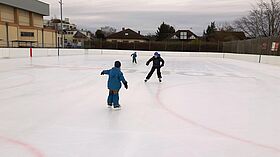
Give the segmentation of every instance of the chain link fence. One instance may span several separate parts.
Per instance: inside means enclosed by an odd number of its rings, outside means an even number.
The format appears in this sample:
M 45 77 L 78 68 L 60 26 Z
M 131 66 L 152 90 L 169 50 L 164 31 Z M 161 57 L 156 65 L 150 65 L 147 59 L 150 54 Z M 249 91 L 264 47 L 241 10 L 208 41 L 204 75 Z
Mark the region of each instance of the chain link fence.
M 223 52 L 228 53 L 250 54 L 269 55 L 280 56 L 280 48 L 279 50 L 280 37 L 267 37 L 263 38 L 259 38 L 247 40 L 243 40 L 226 42 L 223 43 Z

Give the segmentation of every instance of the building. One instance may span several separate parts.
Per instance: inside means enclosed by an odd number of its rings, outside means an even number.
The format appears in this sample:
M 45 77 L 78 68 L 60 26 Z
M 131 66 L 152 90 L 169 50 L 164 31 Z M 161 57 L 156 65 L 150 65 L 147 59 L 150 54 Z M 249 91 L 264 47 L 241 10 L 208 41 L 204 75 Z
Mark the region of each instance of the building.
M 84 43 L 88 41 L 91 41 L 92 39 L 92 34 L 91 32 L 87 30 L 82 29 L 80 30 L 66 30 L 64 31 L 65 47 L 70 48 L 79 48 L 84 47 Z
M 113 42 L 125 42 L 129 43 L 136 42 L 147 42 L 148 40 L 148 39 L 141 35 L 139 30 L 138 33 L 130 29 L 127 29 L 123 28 L 122 31 L 109 35 L 106 39 L 106 41 Z
M 77 28 L 76 24 L 74 24 L 70 23 L 70 19 L 69 18 L 65 18 L 65 20 L 62 20 L 63 39 L 64 40 L 61 40 L 61 20 L 56 18 L 48 20 L 44 20 L 44 28 L 50 28 L 56 30 L 58 33 L 57 39 L 59 47 L 62 47 L 62 41 L 64 42 L 64 47 L 73 47 L 68 45 L 70 42 L 72 46 L 73 37 L 77 30 Z
M 57 43 L 57 33 L 54 29 L 44 28 L 43 25 L 43 16 L 49 16 L 49 4 L 36 0 L 1 0 L 0 3 L 0 47 L 31 47 L 29 46 L 36 47 L 56 47 Z
M 177 31 L 166 38 L 166 40 L 184 40 L 188 41 L 198 39 L 198 36 L 193 33 L 192 31 L 188 30 L 179 30 Z
M 76 24 L 70 23 L 70 19 L 69 18 L 65 18 L 62 22 L 63 36 L 64 40 L 64 47 L 69 48 L 79 48 L 84 47 L 84 43 L 87 41 L 90 41 L 92 38 L 92 34 L 90 31 L 83 29 L 80 30 L 78 29 Z M 57 41 L 61 41 L 61 20 L 59 19 L 53 18 L 55 19 L 48 20 L 44 20 L 44 27 L 47 28 L 51 28 L 57 30 L 59 35 Z M 60 46 L 62 46 L 61 44 Z
M 49 20 L 44 20 L 44 27 L 47 28 L 51 28 L 56 30 L 61 31 L 61 20 L 59 19 L 55 19 L 57 18 Z M 77 25 L 72 23 L 70 23 L 70 19 L 69 18 L 65 18 L 65 20 L 62 20 L 62 26 L 63 30 L 75 30 L 77 29 Z

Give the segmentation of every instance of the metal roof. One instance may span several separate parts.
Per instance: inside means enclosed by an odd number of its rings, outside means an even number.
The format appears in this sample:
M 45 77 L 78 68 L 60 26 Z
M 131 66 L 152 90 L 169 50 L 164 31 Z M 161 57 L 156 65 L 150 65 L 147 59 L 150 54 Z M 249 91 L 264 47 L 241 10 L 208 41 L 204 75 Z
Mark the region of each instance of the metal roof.
M 29 11 L 46 16 L 49 16 L 49 4 L 36 0 L 0 0 L 0 4 L 2 4 L 10 6 L 17 8 L 23 9 Z
M 137 33 L 134 31 L 130 29 L 125 29 L 125 30 L 112 34 L 107 37 L 107 39 L 137 39 L 144 40 L 148 40 L 148 39 L 138 33 Z

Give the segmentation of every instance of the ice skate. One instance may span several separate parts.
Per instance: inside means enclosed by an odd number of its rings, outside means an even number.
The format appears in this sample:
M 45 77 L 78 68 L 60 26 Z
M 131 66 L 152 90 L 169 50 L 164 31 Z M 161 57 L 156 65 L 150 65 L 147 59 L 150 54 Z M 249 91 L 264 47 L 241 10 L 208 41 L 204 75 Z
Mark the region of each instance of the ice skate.
M 121 106 L 119 104 L 118 106 L 114 106 L 114 108 L 112 109 L 116 110 L 120 110 L 121 108 Z
M 159 82 L 162 82 L 162 80 L 163 79 L 159 78 Z
M 145 79 L 144 82 L 147 82 L 148 80 L 149 79 Z
M 112 108 L 112 104 L 107 104 L 108 109 L 109 108 Z

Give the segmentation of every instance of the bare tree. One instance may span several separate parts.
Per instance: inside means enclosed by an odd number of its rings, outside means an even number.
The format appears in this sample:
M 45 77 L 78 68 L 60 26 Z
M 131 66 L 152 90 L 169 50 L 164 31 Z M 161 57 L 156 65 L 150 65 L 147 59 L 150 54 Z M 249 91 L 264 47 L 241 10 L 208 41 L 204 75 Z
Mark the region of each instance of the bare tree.
M 222 22 L 218 23 L 217 27 L 218 31 L 233 32 L 235 31 L 235 29 L 232 23 L 225 21 L 226 22 Z
M 248 16 L 243 17 L 239 19 L 234 22 L 235 27 L 239 30 L 245 32 L 246 35 L 253 38 L 257 37 L 278 36 L 280 35 L 280 4 L 279 0 L 270 0 L 269 2 L 263 1 L 265 0 L 261 0 L 257 3 L 256 7 L 255 5 L 251 11 L 250 11 Z

